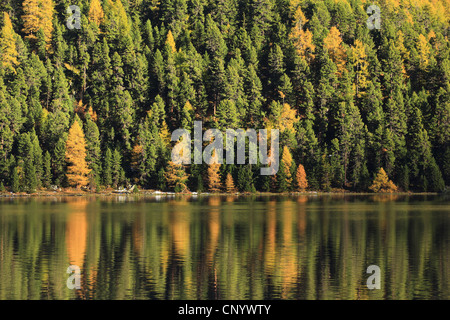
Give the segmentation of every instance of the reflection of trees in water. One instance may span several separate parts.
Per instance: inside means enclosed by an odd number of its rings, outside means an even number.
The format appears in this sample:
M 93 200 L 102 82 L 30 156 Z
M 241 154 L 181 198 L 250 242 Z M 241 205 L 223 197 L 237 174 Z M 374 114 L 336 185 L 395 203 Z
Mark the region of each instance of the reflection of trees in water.
M 244 201 L 227 202 L 225 198 L 211 197 L 201 201 L 174 200 L 170 202 L 108 203 L 75 199 L 61 203 L 30 202 L 14 205 L 14 212 L 7 215 L 3 209 L 0 213 L 0 300 L 12 297 L 31 298 L 85 298 L 122 299 L 137 298 L 205 299 L 210 298 L 230 299 L 241 298 L 369 299 L 386 297 L 398 299 L 450 297 L 449 281 L 450 277 L 450 223 L 446 211 L 422 211 L 416 203 L 412 206 L 406 202 L 381 202 L 373 203 L 349 201 L 340 202 L 291 199 L 254 201 L 250 205 Z M 379 265 L 382 272 L 382 291 L 369 291 L 366 287 L 366 268 L 371 264 Z M 68 262 L 82 267 L 82 290 L 76 292 L 66 288 Z

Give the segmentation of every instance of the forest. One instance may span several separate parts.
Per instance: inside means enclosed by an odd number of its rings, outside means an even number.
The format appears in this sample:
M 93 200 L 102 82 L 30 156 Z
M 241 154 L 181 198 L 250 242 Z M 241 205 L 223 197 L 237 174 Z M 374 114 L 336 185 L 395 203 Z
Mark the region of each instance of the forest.
M 96 191 L 134 184 L 143 189 L 207 192 L 280 192 L 317 190 L 441 192 L 450 184 L 450 0 L 385 0 L 373 2 L 358 0 L 0 0 L 0 191 L 31 193 L 56 186 L 64 188 L 86 188 Z M 179 128 L 192 130 L 194 121 L 202 121 L 204 129 L 280 129 L 280 166 L 276 176 L 259 175 L 261 165 L 213 164 L 176 165 L 171 160 L 171 132 Z M 374 4 L 380 8 L 381 28 L 368 28 L 368 7 Z M 68 6 L 79 6 L 80 12 L 68 10 Z M 69 24 L 78 21 L 80 27 Z

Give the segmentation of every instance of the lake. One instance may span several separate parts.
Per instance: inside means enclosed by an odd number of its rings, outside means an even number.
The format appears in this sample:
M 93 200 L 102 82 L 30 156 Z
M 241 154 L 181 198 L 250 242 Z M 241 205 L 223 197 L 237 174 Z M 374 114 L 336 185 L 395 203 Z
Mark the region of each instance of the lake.
M 299 195 L 293 196 L 145 196 L 0 198 L 0 299 L 279 299 L 450 299 L 450 203 L 448 195 Z M 380 289 L 369 290 L 367 281 L 371 274 L 366 271 L 370 265 L 380 266 Z M 80 266 L 80 289 L 69 289 L 66 282 L 73 274 L 66 273 L 70 265 Z

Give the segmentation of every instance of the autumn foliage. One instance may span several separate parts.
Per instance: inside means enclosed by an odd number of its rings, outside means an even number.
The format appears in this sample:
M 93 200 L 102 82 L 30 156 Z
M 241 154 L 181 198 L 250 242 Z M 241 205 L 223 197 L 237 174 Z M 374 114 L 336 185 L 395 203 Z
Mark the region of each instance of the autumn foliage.
M 88 176 L 90 172 L 86 160 L 86 144 L 84 134 L 76 116 L 74 123 L 70 129 L 68 137 L 66 144 L 66 161 L 68 165 L 67 168 L 67 178 L 70 185 L 79 188 L 79 187 L 87 185 L 89 181 Z
M 24 24 L 23 30 L 27 35 L 26 37 L 34 40 L 37 39 L 37 35 L 38 31 L 42 28 L 45 37 L 45 41 L 49 47 L 51 41 L 53 29 L 53 22 L 52 22 L 54 10 L 54 5 L 52 0 L 24 0 L 22 5 L 24 14 L 22 18 Z
M 220 165 L 218 162 L 218 158 L 216 153 L 214 152 L 212 156 L 212 162 L 209 166 L 207 171 L 208 177 L 208 188 L 210 192 L 218 192 L 220 191 L 222 187 L 219 169 L 220 171 Z
M 387 193 L 396 192 L 397 190 L 397 186 L 390 180 L 389 179 L 386 173 L 383 168 L 380 168 L 380 169 L 377 175 L 369 189 L 377 193 Z
M 236 190 L 232 176 L 230 173 L 228 173 L 226 179 L 225 184 L 226 192 L 228 193 L 232 193 L 236 192 Z
M 186 183 L 188 176 L 185 171 L 183 165 L 174 163 L 175 162 L 169 161 L 168 164 L 167 171 L 165 174 L 166 181 L 169 188 L 174 190 L 176 192 L 186 192 L 188 189 Z
M 303 165 L 301 164 L 299 164 L 299 165 L 296 172 L 296 178 L 298 191 L 302 192 L 305 191 L 306 188 L 308 188 L 308 183 L 305 170 Z
M 19 63 L 17 59 L 18 53 L 16 49 L 16 44 L 15 35 L 11 21 L 8 13 L 4 12 L 3 19 L 4 23 L 0 33 L 0 64 L 2 68 L 15 68 L 13 67 Z
M 103 21 L 104 17 L 104 13 L 101 5 L 100 0 L 92 0 L 90 4 L 89 12 L 88 15 L 89 21 L 94 22 L 98 27 Z

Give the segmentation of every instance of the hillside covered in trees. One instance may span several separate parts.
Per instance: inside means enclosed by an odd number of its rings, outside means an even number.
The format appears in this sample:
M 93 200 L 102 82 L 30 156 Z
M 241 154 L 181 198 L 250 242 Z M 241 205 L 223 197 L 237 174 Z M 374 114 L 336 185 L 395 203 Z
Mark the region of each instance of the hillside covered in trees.
M 115 187 L 129 183 L 148 189 L 206 191 L 274 191 L 343 189 L 366 192 L 381 169 L 403 191 L 442 191 L 450 182 L 450 89 L 449 0 L 388 0 L 376 2 L 381 12 L 381 28 L 369 30 L 366 22 L 370 15 L 366 11 L 372 2 L 355 0 L 114 0 L 0 0 L 0 180 L 2 189 L 31 192 L 54 185 L 69 187 L 88 185 L 92 188 Z M 259 176 L 259 165 L 200 165 L 178 166 L 169 161 L 172 149 L 171 132 L 179 128 L 192 129 L 194 120 L 202 120 L 204 130 L 208 128 L 276 128 L 280 130 L 281 166 L 276 176 Z M 81 8 L 80 29 L 67 27 L 66 21 L 75 14 L 67 9 L 71 4 Z

